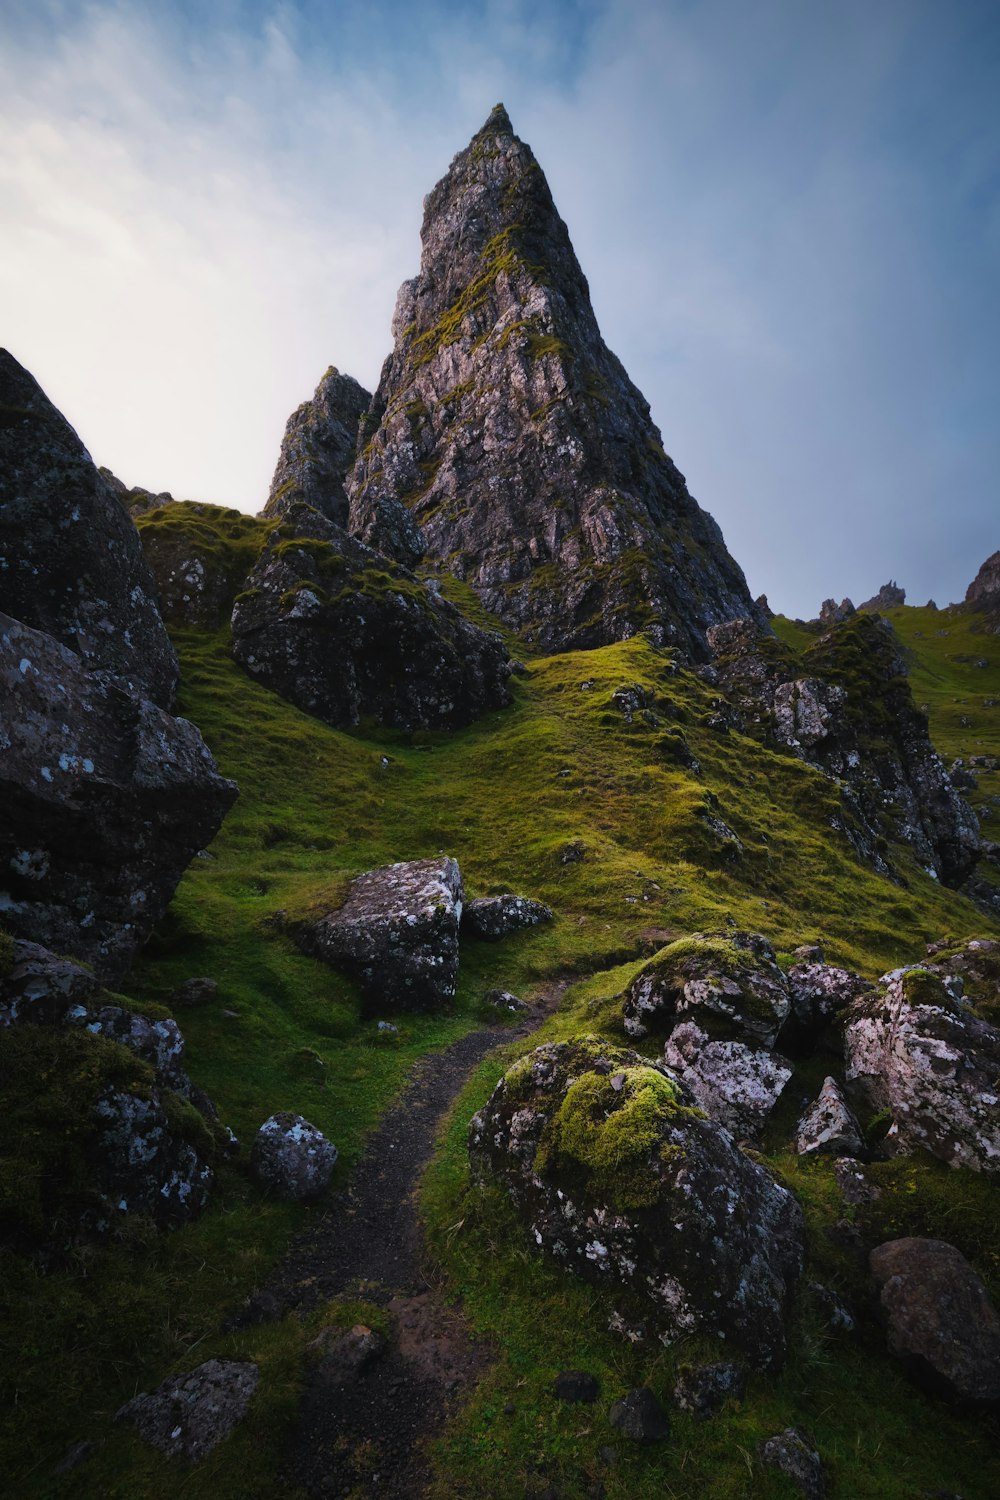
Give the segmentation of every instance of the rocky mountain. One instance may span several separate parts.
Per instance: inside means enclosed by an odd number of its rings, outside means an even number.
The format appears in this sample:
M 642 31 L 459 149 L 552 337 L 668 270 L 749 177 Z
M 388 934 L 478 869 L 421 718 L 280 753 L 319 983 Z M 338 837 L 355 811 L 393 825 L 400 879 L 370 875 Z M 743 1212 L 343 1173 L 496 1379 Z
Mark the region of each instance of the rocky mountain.
M 300 405 L 288 419 L 268 499 L 262 513 L 265 517 L 279 516 L 298 503 L 306 503 L 340 526 L 346 525 L 349 506 L 343 482 L 355 463 L 359 421 L 370 405 L 371 397 L 356 380 L 331 366 L 321 379 L 311 400 Z
M 704 659 L 707 627 L 735 617 L 759 618 L 741 571 L 726 550 L 720 529 L 689 495 L 683 477 L 665 451 L 646 402 L 600 336 L 587 284 L 543 174 L 529 147 L 517 138 L 500 105 L 425 200 L 420 273 L 400 289 L 393 321 L 394 344 L 364 425 L 361 454 L 348 483 L 351 530 L 364 541 L 412 566 L 424 555 L 471 585 L 489 610 L 545 650 L 598 646 L 649 629 L 654 639 Z
M 904 589 L 898 586 L 893 579 L 882 585 L 877 593 L 857 607 L 860 612 L 878 613 L 884 610 L 902 606 L 905 602 L 906 595 Z
M 976 607 L 993 611 L 1000 610 L 1000 551 L 996 551 L 985 561 L 967 590 L 965 597 L 965 602 Z

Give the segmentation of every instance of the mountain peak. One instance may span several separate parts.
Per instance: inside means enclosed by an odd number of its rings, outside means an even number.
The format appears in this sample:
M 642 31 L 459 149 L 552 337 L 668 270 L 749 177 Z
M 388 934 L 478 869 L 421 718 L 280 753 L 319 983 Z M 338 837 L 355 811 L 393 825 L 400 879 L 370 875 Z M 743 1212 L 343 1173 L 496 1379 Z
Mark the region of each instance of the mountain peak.
M 500 102 L 494 106 L 484 124 L 473 139 L 477 139 L 487 134 L 496 134 L 513 135 L 513 130 L 509 116 L 504 104 Z

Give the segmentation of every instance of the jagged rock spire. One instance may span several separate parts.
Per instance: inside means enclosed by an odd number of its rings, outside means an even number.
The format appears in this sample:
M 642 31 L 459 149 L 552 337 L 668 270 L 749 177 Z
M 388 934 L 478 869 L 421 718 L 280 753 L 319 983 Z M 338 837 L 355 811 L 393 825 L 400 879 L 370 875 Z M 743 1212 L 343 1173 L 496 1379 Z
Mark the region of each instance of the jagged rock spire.
M 348 485 L 351 530 L 411 566 L 423 552 L 470 583 L 490 609 L 548 649 L 600 645 L 650 627 L 660 639 L 703 657 L 707 626 L 734 617 L 758 617 L 741 571 L 727 552 L 717 524 L 690 498 L 683 477 L 665 453 L 645 400 L 600 337 L 587 282 L 531 149 L 514 135 L 505 109 L 499 104 L 425 201 L 420 274 L 400 288 L 393 328 L 395 342 L 363 429 L 358 463 Z
M 282 514 L 303 501 L 337 524 L 346 524 L 348 504 L 343 481 L 355 463 L 359 420 L 373 398 L 354 378 L 331 366 L 321 379 L 312 398 L 298 407 L 288 419 L 267 503 L 261 513 L 268 517 Z

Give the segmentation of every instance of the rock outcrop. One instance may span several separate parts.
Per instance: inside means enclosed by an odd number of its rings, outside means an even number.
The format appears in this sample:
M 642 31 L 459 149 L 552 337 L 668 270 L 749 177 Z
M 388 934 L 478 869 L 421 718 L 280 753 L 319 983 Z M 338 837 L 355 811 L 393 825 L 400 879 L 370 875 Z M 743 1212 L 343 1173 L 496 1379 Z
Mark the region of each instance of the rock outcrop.
M 259 1381 L 259 1367 L 253 1362 L 212 1359 L 188 1372 L 168 1377 L 151 1393 L 138 1394 L 115 1413 L 115 1420 L 134 1426 L 144 1440 L 164 1453 L 195 1463 L 204 1459 L 223 1441 L 246 1416 Z
M 498 941 L 516 932 L 550 922 L 553 917 L 552 911 L 542 903 L 522 896 L 506 895 L 476 898 L 464 906 L 462 916 L 463 929 L 473 936 L 489 941 Z
M 987 559 L 966 591 L 965 603 L 978 611 L 984 611 L 992 616 L 1000 614 L 1000 550 Z
M 108 468 L 102 465 L 98 472 L 124 508 L 134 520 L 151 511 L 163 508 L 175 502 L 171 492 L 152 492 L 141 486 L 129 487 Z
M 48 635 L 0 614 L 0 692 L 6 709 L 0 729 L 0 796 L 6 813 L 0 825 L 0 908 L 8 928 L 57 952 L 83 957 L 101 979 L 120 977 L 166 908 L 179 879 L 196 852 L 211 840 L 236 796 L 236 785 L 221 778 L 199 732 L 186 720 L 173 718 L 150 700 L 133 697 L 118 678 L 89 672 L 75 653 Z
M 899 646 L 889 625 L 870 615 L 856 614 L 825 633 L 798 658 L 778 641 L 761 635 L 749 621 L 737 620 L 710 631 L 715 676 L 731 701 L 733 726 L 785 749 L 837 779 L 844 789 L 843 829 L 861 856 L 888 874 L 886 835 L 907 841 L 924 867 L 947 885 L 960 886 L 976 865 L 980 849 L 977 817 L 952 782 L 930 740 L 926 716 L 914 704 Z
M 662 948 L 634 977 L 624 996 L 624 1028 L 631 1037 L 642 1038 L 651 1030 L 671 1031 L 678 1022 L 693 1020 L 714 1037 L 741 1041 L 763 1048 L 773 1047 L 792 1007 L 788 982 L 778 966 L 770 943 L 761 934 L 736 931 L 692 934 Z
M 456 608 L 409 571 L 362 544 L 307 506 L 297 505 L 285 515 L 237 598 L 232 618 L 234 657 L 250 674 L 295 705 L 336 727 L 356 725 L 363 719 L 402 729 L 457 727 L 510 702 L 508 686 L 511 663 L 500 636 L 472 625 Z
M 349 506 L 343 482 L 355 464 L 359 423 L 373 398 L 356 380 L 331 366 L 321 379 L 312 398 L 298 407 L 288 419 L 268 499 L 261 514 L 267 517 L 279 516 L 301 501 L 340 526 L 346 526 Z
M 785 1302 L 803 1264 L 803 1219 L 794 1198 L 737 1148 L 729 1134 L 695 1108 L 690 1092 L 664 1066 L 591 1036 L 538 1047 L 509 1070 L 470 1125 L 469 1152 L 474 1179 L 506 1188 L 538 1248 L 587 1279 L 632 1295 L 666 1343 L 695 1332 L 720 1334 L 764 1368 L 775 1366 L 783 1357 Z
M 420 273 L 400 289 L 393 324 L 394 344 L 362 431 L 359 461 L 348 483 L 351 531 L 411 567 L 423 552 L 470 584 L 490 610 L 548 651 L 607 644 L 648 628 L 656 639 L 704 659 L 707 626 L 739 615 L 764 621 L 714 521 L 690 498 L 683 477 L 665 453 L 646 402 L 600 337 L 586 281 L 531 148 L 518 139 L 500 105 L 425 200 Z
M 187 501 L 175 501 L 166 508 L 156 507 L 135 517 L 143 552 L 156 580 L 162 616 L 173 624 L 215 631 L 230 618 L 234 601 L 268 537 L 267 525 L 234 509 Z
M 71 427 L 32 378 L 5 349 L 0 354 L 0 610 L 73 650 L 89 670 L 113 674 L 159 706 L 169 709 L 178 679 L 177 660 L 158 613 L 155 586 L 133 524 Z
M 457 982 L 459 928 L 464 890 L 458 864 L 452 859 L 443 857 L 401 863 L 372 870 L 352 881 L 343 905 L 316 921 L 301 925 L 295 935 L 302 950 L 345 970 L 358 980 L 369 1010 L 428 1011 L 449 1004 L 454 997 Z
M 268 1118 L 258 1130 L 251 1152 L 251 1168 L 257 1180 L 270 1189 L 280 1198 L 295 1202 L 309 1201 L 321 1195 L 329 1185 L 337 1158 L 337 1149 L 316 1127 L 299 1115 L 287 1112 L 282 1112 Z
M 882 586 L 874 596 L 857 607 L 859 612 L 878 613 L 883 610 L 902 606 L 905 602 L 905 590 L 897 585 L 893 579 Z

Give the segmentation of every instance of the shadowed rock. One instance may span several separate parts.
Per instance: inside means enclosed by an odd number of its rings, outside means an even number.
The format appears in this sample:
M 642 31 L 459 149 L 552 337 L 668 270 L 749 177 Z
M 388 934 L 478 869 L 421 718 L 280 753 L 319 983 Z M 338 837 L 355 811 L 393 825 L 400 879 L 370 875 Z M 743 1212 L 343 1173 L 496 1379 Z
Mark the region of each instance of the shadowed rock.
M 165 1453 L 195 1463 L 207 1457 L 245 1417 L 258 1384 L 259 1372 L 255 1363 L 212 1359 L 187 1373 L 168 1377 L 151 1393 L 138 1395 L 116 1412 L 115 1420 L 133 1425 L 144 1440 Z

